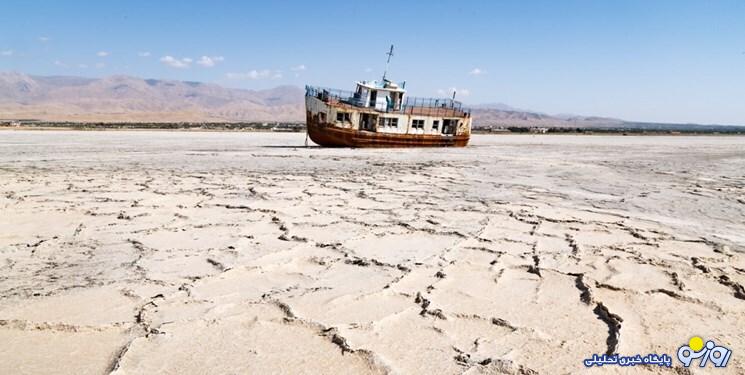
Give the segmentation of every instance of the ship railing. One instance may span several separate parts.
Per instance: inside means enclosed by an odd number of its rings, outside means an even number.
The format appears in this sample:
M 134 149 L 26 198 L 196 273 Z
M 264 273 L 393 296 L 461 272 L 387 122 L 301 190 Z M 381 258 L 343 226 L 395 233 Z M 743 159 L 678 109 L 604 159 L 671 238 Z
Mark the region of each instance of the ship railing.
M 390 113 L 400 113 L 413 115 L 432 116 L 464 116 L 468 117 L 471 113 L 470 109 L 463 106 L 461 102 L 452 99 L 444 98 L 429 98 L 405 97 L 402 105 L 397 107 L 390 106 L 382 108 L 380 107 L 367 107 L 373 109 L 379 112 Z M 357 107 L 366 107 L 366 104 L 357 92 L 312 86 L 306 86 L 306 96 L 315 97 L 325 102 L 348 104 Z
M 452 99 L 444 98 L 431 98 L 405 97 L 402 109 L 403 113 L 411 114 L 436 116 L 440 115 L 447 116 L 470 116 L 471 110 L 463 106 L 461 102 Z
M 306 86 L 306 96 L 310 96 L 318 98 L 325 102 L 339 102 L 359 107 L 363 106 L 362 98 L 356 92 L 320 87 Z

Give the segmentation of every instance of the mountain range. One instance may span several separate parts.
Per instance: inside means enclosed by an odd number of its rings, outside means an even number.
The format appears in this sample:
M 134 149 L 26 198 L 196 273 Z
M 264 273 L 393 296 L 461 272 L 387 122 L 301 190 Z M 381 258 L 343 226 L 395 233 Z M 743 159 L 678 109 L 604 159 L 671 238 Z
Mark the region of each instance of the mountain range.
M 101 78 L 90 78 L 67 76 L 39 76 L 10 72 L 0 74 L 0 120 L 32 119 L 45 121 L 100 122 L 299 122 L 305 121 L 304 90 L 295 86 L 281 86 L 266 90 L 250 90 L 226 88 L 216 84 L 184 81 L 149 79 L 118 75 Z M 657 124 L 635 123 L 612 118 L 568 115 L 550 115 L 528 110 L 517 109 L 501 103 L 473 105 L 474 128 L 517 127 L 599 128 L 645 127 L 666 128 L 671 125 L 694 126 L 686 124 Z
M 304 120 L 303 90 L 293 86 L 281 86 L 267 90 L 245 90 L 225 88 L 215 84 L 195 82 L 134 78 L 129 76 L 111 76 L 97 79 L 65 76 L 34 76 L 18 73 L 0 73 L 0 119 L 34 119 L 54 121 L 109 122 L 201 122 L 272 121 L 287 122 Z

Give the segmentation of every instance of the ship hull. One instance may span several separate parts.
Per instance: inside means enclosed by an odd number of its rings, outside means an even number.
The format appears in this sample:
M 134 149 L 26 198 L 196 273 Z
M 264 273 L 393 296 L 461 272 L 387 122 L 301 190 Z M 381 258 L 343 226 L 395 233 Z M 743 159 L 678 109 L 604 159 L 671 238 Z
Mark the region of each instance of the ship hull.
M 388 148 L 399 147 L 466 147 L 470 138 L 470 134 L 448 136 L 421 134 L 396 134 L 366 131 L 337 127 L 331 124 L 319 122 L 308 112 L 306 125 L 309 137 L 316 144 L 326 147 L 357 147 L 361 148 L 380 147 Z

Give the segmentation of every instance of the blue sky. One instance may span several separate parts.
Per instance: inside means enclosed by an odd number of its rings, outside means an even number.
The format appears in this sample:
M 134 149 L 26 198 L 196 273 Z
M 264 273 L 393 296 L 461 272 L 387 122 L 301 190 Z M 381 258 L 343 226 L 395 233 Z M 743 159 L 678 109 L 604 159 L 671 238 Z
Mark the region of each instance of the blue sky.
M 391 42 L 397 46 L 388 77 L 406 81 L 411 95 L 436 96 L 457 87 L 459 99 L 471 104 L 501 102 L 515 107 L 545 112 L 608 116 L 645 121 L 745 124 L 745 1 L 485 1 L 481 2 L 327 1 L 264 1 L 252 3 L 229 1 L 5 1 L 0 4 L 0 71 L 18 71 L 31 74 L 97 76 L 124 74 L 142 77 L 212 82 L 231 87 L 254 89 L 311 83 L 351 90 L 354 80 L 379 78 L 385 65 L 385 53 Z

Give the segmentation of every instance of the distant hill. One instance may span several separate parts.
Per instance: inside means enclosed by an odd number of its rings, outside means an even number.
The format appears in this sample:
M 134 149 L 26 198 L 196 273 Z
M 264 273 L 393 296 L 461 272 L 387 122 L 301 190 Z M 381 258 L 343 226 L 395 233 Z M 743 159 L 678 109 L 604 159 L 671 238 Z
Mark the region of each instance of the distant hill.
M 488 130 L 512 128 L 545 128 L 556 129 L 560 131 L 574 129 L 606 131 L 638 131 L 661 132 L 697 132 L 710 133 L 714 132 L 737 133 L 745 133 L 745 126 L 718 125 L 714 124 L 710 125 L 693 124 L 637 122 L 605 117 L 570 115 L 549 115 L 530 111 L 505 109 L 504 104 L 498 104 L 494 107 L 487 105 L 473 106 L 474 129 Z
M 511 109 L 503 104 L 499 104 L 495 106 L 485 105 L 473 106 L 472 111 L 474 119 L 474 127 L 559 127 L 563 128 L 594 127 L 613 127 L 621 125 L 625 121 L 616 119 L 599 117 L 571 116 L 554 116 L 541 113 L 523 110 Z
M 304 90 L 294 86 L 281 86 L 266 90 L 246 90 L 225 88 L 215 84 L 195 82 L 136 78 L 128 76 L 113 76 L 101 78 L 89 78 L 65 76 L 33 76 L 20 73 L 0 73 L 0 120 L 31 119 L 62 122 L 149 122 L 162 123 L 185 122 L 301 122 L 305 121 Z M 541 128 L 626 129 L 720 131 L 733 128 L 719 125 L 666 124 L 630 122 L 611 118 L 571 115 L 550 115 L 527 110 L 517 109 L 502 103 L 471 105 L 474 121 L 474 128 L 488 129 L 515 128 Z
M 31 76 L 19 73 L 0 73 L 0 119 L 35 119 L 55 121 L 110 122 L 162 122 L 259 121 L 304 121 L 303 90 L 293 86 L 282 86 L 267 90 L 245 90 L 225 88 L 215 84 L 166 80 L 144 79 L 126 76 L 113 76 L 97 79 L 74 77 L 53 77 Z

